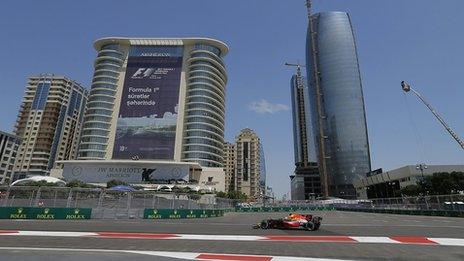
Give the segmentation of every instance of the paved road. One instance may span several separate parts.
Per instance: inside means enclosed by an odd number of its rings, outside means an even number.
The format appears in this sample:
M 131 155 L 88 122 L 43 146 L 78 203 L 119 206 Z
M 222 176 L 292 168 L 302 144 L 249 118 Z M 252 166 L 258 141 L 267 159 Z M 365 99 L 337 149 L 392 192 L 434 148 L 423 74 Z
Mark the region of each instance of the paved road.
M 68 251 L 40 250 L 42 251 L 34 250 L 13 249 L 9 250 L 0 250 L 0 260 L 17 261 L 35 261 L 40 260 L 55 261 L 59 261 L 63 260 L 70 261 L 96 260 L 103 261 L 126 261 L 130 260 L 147 261 L 151 261 L 155 260 L 159 261 L 181 261 L 182 259 L 173 258 L 156 256 L 156 260 L 153 256 L 148 256 L 137 254 L 116 252 L 80 251 Z
M 320 230 L 315 232 L 299 231 L 265 230 L 252 230 L 250 226 L 261 219 L 269 217 L 282 216 L 286 213 L 228 213 L 225 217 L 207 219 L 183 220 L 103 220 L 69 221 L 56 220 L 52 221 L 26 221 L 0 220 L 0 230 L 88 231 L 139 232 L 173 233 L 190 234 L 245 235 L 339 235 L 362 236 L 414 236 L 460 238 L 464 238 L 464 219 L 456 218 L 394 215 L 350 212 L 329 211 L 315 213 L 323 217 L 323 224 Z M 348 259 L 383 260 L 464 260 L 464 247 L 419 245 L 380 244 L 322 243 L 294 242 L 253 242 L 233 241 L 171 240 L 123 239 L 80 238 L 9 236 L 3 236 L 0 241 L 0 247 L 48 247 L 137 250 L 199 252 L 297 256 L 302 257 L 318 257 Z M 3 253 L 10 254 L 7 250 L 0 250 L 0 261 Z
M 353 212 L 329 211 L 313 213 L 323 217 L 323 223 L 319 231 L 312 232 L 292 230 L 252 230 L 250 226 L 262 219 L 280 217 L 287 213 L 228 213 L 224 217 L 204 219 L 176 220 L 93 220 L 77 221 L 55 220 L 51 221 L 41 220 L 26 220 L 22 221 L 10 220 L 0 220 L 0 230 L 10 229 L 27 230 L 62 231 L 101 231 L 124 232 L 146 232 L 167 233 L 200 234 L 255 235 L 309 235 L 347 235 L 370 236 L 402 236 L 453 237 L 464 238 L 464 219 L 460 218 L 434 217 L 367 213 Z

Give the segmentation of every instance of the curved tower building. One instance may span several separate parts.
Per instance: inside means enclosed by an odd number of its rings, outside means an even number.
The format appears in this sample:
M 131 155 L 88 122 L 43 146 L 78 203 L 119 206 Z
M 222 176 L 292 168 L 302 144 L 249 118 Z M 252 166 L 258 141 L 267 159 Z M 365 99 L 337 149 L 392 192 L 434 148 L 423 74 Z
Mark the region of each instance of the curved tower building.
M 364 102 L 355 40 L 349 14 L 342 12 L 325 12 L 311 15 L 308 28 L 306 50 L 308 80 L 309 86 L 312 120 L 322 184 L 326 195 L 348 198 L 357 197 L 353 185 L 354 181 L 362 179 L 371 168 Z
M 181 162 L 194 162 L 206 167 L 223 167 L 223 159 L 225 99 L 226 71 L 223 60 L 228 51 L 226 44 L 217 40 L 205 38 L 186 38 L 172 39 L 150 38 L 104 38 L 96 41 L 94 45 L 98 53 L 94 64 L 95 68 L 82 134 L 79 155 L 79 160 L 125 160 L 129 159 L 144 160 L 157 160 Z
M 225 119 L 225 87 L 227 80 L 225 67 L 222 58 L 227 52 L 227 47 L 223 44 L 196 44 L 189 53 L 189 58 L 187 61 L 188 74 L 187 79 L 187 89 L 185 109 L 185 129 L 183 143 L 183 152 L 182 159 L 186 161 L 191 161 L 200 163 L 200 165 L 210 167 L 219 167 L 223 165 L 224 160 L 223 155 Z

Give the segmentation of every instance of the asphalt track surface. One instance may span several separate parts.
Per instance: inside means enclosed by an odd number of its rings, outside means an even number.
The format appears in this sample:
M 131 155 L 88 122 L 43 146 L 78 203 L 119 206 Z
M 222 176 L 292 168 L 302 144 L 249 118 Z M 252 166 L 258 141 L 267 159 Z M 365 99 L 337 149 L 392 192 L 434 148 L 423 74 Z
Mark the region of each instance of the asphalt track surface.
M 263 219 L 281 217 L 287 213 L 230 213 L 218 218 L 181 220 L 96 220 L 74 221 L 55 220 L 51 221 L 23 220 L 0 220 L 0 230 L 56 231 L 113 232 L 174 233 L 180 234 L 239 235 L 346 236 L 376 236 L 380 237 L 399 236 L 418 236 L 442 238 L 464 238 L 464 219 L 458 218 L 397 215 L 334 211 L 314 212 L 314 214 L 324 217 L 320 231 L 276 230 L 253 230 L 250 225 Z M 62 260 L 64 254 L 59 251 L 22 251 L 8 247 L 60 248 L 73 249 L 98 249 L 194 252 L 242 254 L 348 259 L 353 260 L 464 260 L 464 246 L 415 245 L 368 243 L 359 244 L 345 243 L 297 242 L 281 242 L 190 240 L 166 240 L 94 238 L 23 236 L 2 236 L 0 240 L 0 260 Z M 107 253 L 75 251 L 68 260 L 145 260 L 179 260 L 160 257 L 156 258 L 125 253 Z
M 41 251 L 33 250 L 27 251 L 14 249 L 12 250 L 0 250 L 0 260 L 19 261 L 25 261 L 48 260 L 52 261 L 56 260 L 77 261 L 89 260 L 110 261 L 126 261 L 130 260 L 151 261 L 155 260 L 159 261 L 179 261 L 183 259 L 156 256 L 156 260 L 153 256 L 136 255 L 128 253 L 112 253 L 106 252 L 102 253 L 98 252 L 66 251 L 67 252 L 59 251 Z

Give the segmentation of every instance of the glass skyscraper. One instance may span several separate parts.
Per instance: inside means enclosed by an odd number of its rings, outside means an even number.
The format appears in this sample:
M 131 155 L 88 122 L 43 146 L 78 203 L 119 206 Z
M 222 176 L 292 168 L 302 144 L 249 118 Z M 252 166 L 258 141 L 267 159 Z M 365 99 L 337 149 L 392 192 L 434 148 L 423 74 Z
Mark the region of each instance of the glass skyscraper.
M 301 70 L 298 65 L 297 74 L 292 75 L 290 87 L 292 102 L 293 130 L 294 146 L 295 168 L 294 175 L 290 175 L 291 181 L 291 196 L 292 200 L 307 200 L 321 195 L 321 186 L 319 173 L 316 161 L 316 156 L 311 121 L 310 110 L 309 93 L 305 78 L 301 76 Z
M 294 149 L 295 166 L 305 166 L 308 162 L 316 160 L 315 154 L 314 143 L 311 121 L 309 99 L 309 94 L 306 82 L 306 78 L 302 77 L 296 74 L 291 77 L 291 89 L 292 109 L 293 127 Z
M 362 87 L 356 47 L 351 21 L 349 15 L 343 12 L 324 12 L 311 15 L 307 36 L 306 53 L 309 90 L 312 120 L 319 165 L 322 179 L 326 179 L 326 195 L 337 196 L 347 198 L 356 197 L 353 182 L 364 177 L 371 169 L 368 139 Z
M 206 38 L 101 38 L 94 43 L 98 53 L 95 62 L 95 69 L 83 128 L 82 141 L 79 148 L 79 160 L 122 160 L 127 159 L 156 160 L 164 160 L 180 162 L 195 162 L 204 167 L 222 168 L 225 119 L 225 90 L 227 75 L 223 59 L 228 51 L 227 45 L 217 40 Z

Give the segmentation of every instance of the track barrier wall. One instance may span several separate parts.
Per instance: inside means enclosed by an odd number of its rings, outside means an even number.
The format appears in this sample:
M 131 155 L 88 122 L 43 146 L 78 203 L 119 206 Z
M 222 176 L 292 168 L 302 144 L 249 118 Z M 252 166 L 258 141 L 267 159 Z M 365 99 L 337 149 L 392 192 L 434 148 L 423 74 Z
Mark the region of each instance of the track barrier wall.
M 249 208 L 245 207 L 240 207 L 236 208 L 236 212 L 283 212 L 304 211 L 323 211 L 334 210 L 333 206 L 328 205 L 326 206 L 303 206 L 283 207 L 253 207 Z
M 51 220 L 58 219 L 75 220 L 90 219 L 91 215 L 92 209 L 88 208 L 48 208 L 26 207 L 0 207 L 0 219 L 34 219 Z
M 144 209 L 143 219 L 183 219 L 198 218 L 202 218 L 219 217 L 224 215 L 224 210 L 213 210 L 191 209 L 152 209 Z

